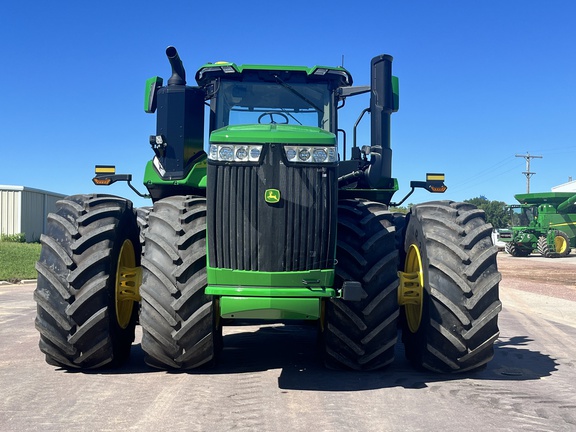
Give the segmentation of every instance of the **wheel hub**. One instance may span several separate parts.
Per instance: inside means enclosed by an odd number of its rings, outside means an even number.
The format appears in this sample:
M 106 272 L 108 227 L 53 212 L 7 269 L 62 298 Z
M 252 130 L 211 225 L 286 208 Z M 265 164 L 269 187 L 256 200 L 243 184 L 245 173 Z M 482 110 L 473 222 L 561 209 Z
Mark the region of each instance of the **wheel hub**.
M 556 237 L 555 235 L 554 243 L 555 249 L 557 253 L 561 254 L 565 253 L 566 250 L 568 246 L 566 240 L 563 236 L 557 235 Z
M 399 278 L 398 301 L 399 305 L 404 306 L 405 314 L 409 330 L 413 333 L 417 331 L 421 324 L 423 305 L 423 289 L 424 285 L 422 261 L 420 252 L 416 244 L 411 244 L 408 251 L 405 262 L 405 272 L 398 272 Z
M 129 325 L 133 311 L 134 303 L 140 301 L 139 288 L 141 284 L 142 275 L 140 267 L 136 267 L 136 260 L 134 248 L 130 240 L 125 240 L 123 244 L 118 258 L 115 288 L 115 300 L 116 318 L 119 326 L 124 329 Z

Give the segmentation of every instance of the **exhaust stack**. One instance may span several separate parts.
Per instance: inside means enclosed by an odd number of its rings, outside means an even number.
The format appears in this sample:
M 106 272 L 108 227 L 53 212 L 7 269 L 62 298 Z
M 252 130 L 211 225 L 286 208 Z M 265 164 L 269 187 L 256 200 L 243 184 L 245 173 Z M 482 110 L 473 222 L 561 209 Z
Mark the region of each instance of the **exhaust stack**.
M 170 46 L 166 48 L 166 54 L 171 66 L 172 70 L 172 76 L 169 78 L 168 83 L 169 86 L 174 85 L 186 85 L 186 75 L 184 67 L 182 62 L 175 47 Z
M 392 113 L 398 111 L 395 102 L 393 88 L 392 65 L 393 57 L 385 54 L 373 58 L 371 62 L 371 96 L 370 101 L 371 123 L 371 165 L 367 172 L 367 179 L 370 186 L 374 188 L 382 188 L 387 186 L 392 175 L 391 171 L 392 161 L 392 152 L 390 142 L 390 117 Z
M 168 81 L 167 86 L 161 87 L 157 90 L 157 120 L 156 135 L 151 137 L 151 143 L 157 157 L 159 175 L 165 180 L 184 179 L 192 167 L 192 161 L 203 152 L 204 120 L 204 91 L 200 88 L 186 85 L 184 66 L 175 47 L 170 46 L 165 50 L 172 69 L 172 75 Z

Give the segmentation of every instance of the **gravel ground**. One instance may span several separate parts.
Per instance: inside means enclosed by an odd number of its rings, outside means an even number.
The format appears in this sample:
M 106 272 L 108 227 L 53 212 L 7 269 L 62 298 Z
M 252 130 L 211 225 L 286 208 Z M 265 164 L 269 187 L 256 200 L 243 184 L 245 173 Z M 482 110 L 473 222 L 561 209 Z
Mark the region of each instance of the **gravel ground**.
M 544 258 L 538 255 L 532 255 L 528 257 L 513 257 L 503 252 L 498 255 L 499 270 L 502 274 L 502 281 L 500 285 L 500 297 L 505 309 L 515 310 L 545 320 L 576 327 L 576 255 L 556 259 Z
M 499 268 L 507 287 L 511 288 L 572 301 L 576 301 L 576 255 L 573 254 L 567 257 L 554 259 L 549 258 L 545 258 L 539 255 L 532 255 L 528 257 L 513 257 L 501 251 L 498 256 L 498 264 Z
M 458 375 L 437 374 L 412 368 L 404 355 L 402 343 L 396 344 L 396 360 L 386 370 L 363 374 L 347 371 L 332 371 L 324 368 L 316 352 L 317 335 L 314 326 L 226 326 L 224 336 L 224 350 L 220 364 L 215 369 L 177 373 L 154 370 L 145 365 L 139 328 L 130 361 L 121 368 L 82 372 L 66 371 L 46 364 L 38 346 L 38 333 L 34 327 L 36 308 L 32 295 L 34 284 L 0 286 L 0 431 L 79 431 L 234 431 L 387 431 L 394 432 L 415 431 L 473 432 L 498 431 L 576 432 L 576 365 L 576 319 L 575 284 L 576 256 L 562 259 L 544 259 L 540 257 L 514 258 L 502 253 L 498 258 L 503 277 L 500 287 L 503 309 L 499 318 L 500 336 L 496 342 L 494 359 L 482 370 Z

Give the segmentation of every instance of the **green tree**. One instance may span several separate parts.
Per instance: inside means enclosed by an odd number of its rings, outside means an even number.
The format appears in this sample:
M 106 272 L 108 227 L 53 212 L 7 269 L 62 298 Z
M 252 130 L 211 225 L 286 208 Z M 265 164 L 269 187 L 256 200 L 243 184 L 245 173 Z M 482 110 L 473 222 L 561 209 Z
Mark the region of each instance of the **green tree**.
M 410 207 L 414 204 L 409 204 L 406 206 L 394 207 L 390 207 L 389 210 L 394 213 L 401 213 L 405 214 L 409 213 L 410 209 Z
M 494 228 L 504 228 L 509 226 L 509 215 L 506 209 L 507 204 L 500 201 L 490 201 L 484 196 L 477 197 L 464 201 L 471 204 L 472 204 L 485 211 L 487 222 L 492 224 Z

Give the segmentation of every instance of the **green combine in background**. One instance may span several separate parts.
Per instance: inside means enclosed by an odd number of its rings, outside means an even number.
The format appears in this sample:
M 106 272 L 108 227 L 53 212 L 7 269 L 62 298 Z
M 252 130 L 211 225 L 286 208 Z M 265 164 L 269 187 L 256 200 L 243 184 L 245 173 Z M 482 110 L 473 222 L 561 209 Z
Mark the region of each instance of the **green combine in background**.
M 568 192 L 546 192 L 539 193 L 518 194 L 514 196 L 520 204 L 508 206 L 511 224 L 509 228 L 500 230 L 500 240 L 505 243 L 505 249 L 511 256 L 527 256 L 536 251 L 545 257 L 554 258 L 568 256 L 572 248 L 576 247 L 576 194 Z
M 410 192 L 399 202 L 391 201 L 399 186 L 392 174 L 390 139 L 390 117 L 399 107 L 398 79 L 392 75 L 392 56 L 382 55 L 372 58 L 370 86 L 353 86 L 352 75 L 343 67 L 243 65 L 225 62 L 205 64 L 196 72 L 196 86 L 186 86 L 186 74 L 175 48 L 165 50 L 173 71 L 166 84 L 157 76 L 146 82 L 145 112 L 156 113 L 156 133 L 149 138 L 154 157 L 146 166 L 144 184 L 153 206 L 135 209 L 128 199 L 103 194 L 75 195 L 59 201 L 58 211 L 48 216 L 48 233 L 42 237 L 42 254 L 37 266 L 39 277 L 35 296 L 38 306 L 36 326 L 40 334 L 40 347 L 49 363 L 66 368 L 88 369 L 120 364 L 128 358 L 137 322 L 143 327 L 142 345 L 148 365 L 163 369 L 189 369 L 214 364 L 223 347 L 222 326 L 238 320 L 317 322 L 323 361 L 329 367 L 374 371 L 393 362 L 399 326 L 408 359 L 417 366 L 441 372 L 457 372 L 478 368 L 493 358 L 493 342 L 498 338 L 499 284 L 495 247 L 483 211 L 463 202 L 437 201 L 413 206 L 408 216 L 390 212 L 389 207 L 401 205 L 416 187 L 437 193 L 445 192 L 444 174 L 428 174 L 425 181 L 412 181 Z M 359 114 L 350 145 L 337 120 L 347 98 L 369 93 L 369 106 Z M 98 165 L 94 184 L 106 185 L 125 180 L 133 190 L 130 174 L 116 174 L 114 166 Z M 359 147 L 356 142 L 356 127 L 367 112 L 370 117 L 371 143 Z M 206 122 L 210 141 L 204 144 Z

